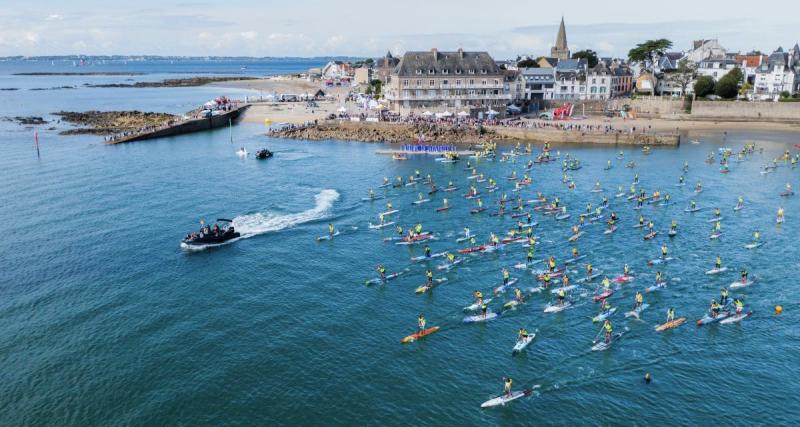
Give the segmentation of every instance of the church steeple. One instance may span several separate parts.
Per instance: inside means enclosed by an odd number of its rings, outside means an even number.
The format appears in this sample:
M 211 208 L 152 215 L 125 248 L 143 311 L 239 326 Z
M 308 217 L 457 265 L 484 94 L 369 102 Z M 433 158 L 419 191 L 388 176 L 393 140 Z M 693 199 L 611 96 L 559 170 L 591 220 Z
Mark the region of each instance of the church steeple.
M 562 17 L 557 35 L 556 40 L 555 46 L 551 48 L 551 56 L 560 59 L 569 59 L 570 54 L 567 42 L 566 32 L 564 19 L 562 15 Z

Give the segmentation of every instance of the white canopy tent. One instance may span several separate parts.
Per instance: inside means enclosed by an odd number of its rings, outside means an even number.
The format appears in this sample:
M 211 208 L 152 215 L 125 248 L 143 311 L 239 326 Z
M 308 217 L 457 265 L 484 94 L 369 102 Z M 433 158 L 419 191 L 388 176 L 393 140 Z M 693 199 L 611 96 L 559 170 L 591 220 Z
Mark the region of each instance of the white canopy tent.
M 462 111 L 456 114 L 458 115 L 456 116 L 461 117 L 468 117 L 470 114 L 464 111 Z
M 424 116 L 429 117 L 433 115 L 434 114 L 429 111 L 425 111 L 425 112 L 421 114 Z

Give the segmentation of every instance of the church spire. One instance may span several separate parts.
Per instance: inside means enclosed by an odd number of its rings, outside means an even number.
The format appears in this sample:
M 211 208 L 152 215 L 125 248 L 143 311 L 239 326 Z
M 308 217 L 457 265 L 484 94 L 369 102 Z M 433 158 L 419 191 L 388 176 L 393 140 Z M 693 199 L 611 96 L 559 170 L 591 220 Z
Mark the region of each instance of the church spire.
M 566 32 L 564 19 L 562 15 L 562 17 L 556 39 L 555 47 L 554 45 L 551 49 L 551 57 L 559 59 L 569 59 L 570 53 L 567 42 Z
M 563 15 L 562 17 L 559 28 L 556 39 L 556 43 L 555 47 L 561 50 L 568 50 L 565 26 Z

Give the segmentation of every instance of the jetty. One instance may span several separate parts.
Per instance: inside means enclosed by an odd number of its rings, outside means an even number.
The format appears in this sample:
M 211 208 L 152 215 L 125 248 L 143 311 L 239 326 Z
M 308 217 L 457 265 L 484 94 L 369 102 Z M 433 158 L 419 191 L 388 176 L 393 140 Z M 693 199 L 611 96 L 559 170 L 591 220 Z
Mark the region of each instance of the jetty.
M 214 110 L 196 111 L 191 115 L 183 119 L 167 122 L 160 126 L 147 128 L 133 132 L 128 132 L 112 136 L 106 140 L 106 144 L 116 144 L 173 136 L 225 127 L 235 123 L 250 106 L 250 104 L 245 103 L 237 105 L 225 110 Z

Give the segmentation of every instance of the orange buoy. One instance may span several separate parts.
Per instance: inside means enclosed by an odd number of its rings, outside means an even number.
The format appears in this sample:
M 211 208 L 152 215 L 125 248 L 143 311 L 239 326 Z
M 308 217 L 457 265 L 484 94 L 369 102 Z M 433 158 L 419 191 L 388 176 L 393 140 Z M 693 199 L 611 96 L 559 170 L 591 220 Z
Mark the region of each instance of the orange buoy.
M 781 305 L 776 305 L 775 308 L 775 313 L 776 315 L 780 315 L 782 313 L 783 309 Z

